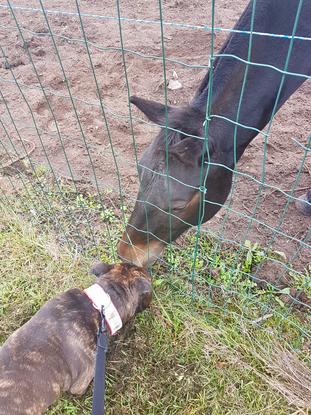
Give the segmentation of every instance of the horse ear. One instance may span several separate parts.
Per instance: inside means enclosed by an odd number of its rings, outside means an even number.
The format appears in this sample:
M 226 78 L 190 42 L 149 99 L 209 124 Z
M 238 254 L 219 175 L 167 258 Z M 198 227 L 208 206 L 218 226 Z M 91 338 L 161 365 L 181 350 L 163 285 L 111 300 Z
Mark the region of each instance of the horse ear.
M 163 104 L 137 97 L 138 96 L 132 96 L 129 101 L 133 104 L 141 111 L 146 115 L 149 120 L 159 125 L 165 125 L 166 113 L 166 109 L 168 114 L 172 109 L 172 107 L 163 105 Z

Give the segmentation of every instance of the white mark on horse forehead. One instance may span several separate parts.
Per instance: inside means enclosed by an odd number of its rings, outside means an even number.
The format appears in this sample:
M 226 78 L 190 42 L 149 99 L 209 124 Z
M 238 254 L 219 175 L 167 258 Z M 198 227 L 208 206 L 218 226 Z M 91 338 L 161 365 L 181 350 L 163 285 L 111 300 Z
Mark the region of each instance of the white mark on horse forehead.
M 9 388 L 13 386 L 14 386 L 14 381 L 12 380 L 6 380 L 8 379 L 2 380 L 0 378 L 0 388 Z

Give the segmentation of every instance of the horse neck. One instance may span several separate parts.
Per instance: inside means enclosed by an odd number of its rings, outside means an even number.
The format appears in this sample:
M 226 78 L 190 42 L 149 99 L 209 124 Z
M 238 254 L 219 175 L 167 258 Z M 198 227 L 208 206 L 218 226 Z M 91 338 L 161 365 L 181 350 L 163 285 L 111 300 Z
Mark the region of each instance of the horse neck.
M 211 118 L 209 134 L 216 136 L 219 145 L 228 151 L 233 145 L 234 136 L 236 136 L 237 160 L 242 154 L 246 147 L 257 134 L 256 130 L 262 130 L 268 123 L 271 118 L 294 92 L 311 74 L 311 40 L 295 39 L 292 44 L 292 50 L 288 59 L 292 35 L 311 38 L 311 2 L 306 0 L 301 9 L 297 26 L 294 32 L 296 15 L 300 1 L 294 0 L 287 2 L 283 0 L 257 0 L 254 18 L 253 31 L 263 33 L 270 33 L 284 35 L 289 37 L 264 36 L 253 34 L 249 62 L 270 66 L 247 65 L 239 59 L 248 60 L 248 54 L 250 38 L 249 34 L 232 32 L 214 61 L 211 101 Z M 210 71 L 203 80 L 192 102 L 193 106 L 205 112 L 207 103 L 210 78 Z M 255 3 L 251 1 L 241 16 L 234 29 L 241 31 L 250 31 L 251 27 L 252 9 Z M 300 74 L 300 76 L 283 74 L 284 69 L 288 72 Z M 236 127 L 236 122 L 253 128 Z M 234 122 L 225 121 L 224 118 L 232 120 Z M 242 94 L 243 82 L 245 88 Z

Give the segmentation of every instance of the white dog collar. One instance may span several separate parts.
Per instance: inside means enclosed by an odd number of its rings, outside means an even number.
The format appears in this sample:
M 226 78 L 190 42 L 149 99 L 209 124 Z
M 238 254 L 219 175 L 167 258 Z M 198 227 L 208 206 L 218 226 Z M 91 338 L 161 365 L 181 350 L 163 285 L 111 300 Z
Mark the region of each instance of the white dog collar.
M 94 307 L 101 312 L 103 306 L 104 315 L 111 335 L 114 335 L 117 331 L 121 329 L 122 325 L 122 321 L 120 316 L 110 297 L 99 284 L 96 283 L 84 290 L 85 293 L 92 302 Z

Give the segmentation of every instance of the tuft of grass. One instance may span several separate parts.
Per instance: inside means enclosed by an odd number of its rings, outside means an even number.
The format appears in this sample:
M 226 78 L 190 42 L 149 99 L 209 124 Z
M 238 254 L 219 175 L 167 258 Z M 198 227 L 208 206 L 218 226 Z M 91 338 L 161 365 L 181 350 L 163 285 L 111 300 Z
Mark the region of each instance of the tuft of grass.
M 117 336 L 110 350 L 107 372 L 107 414 L 190 415 L 239 415 L 258 414 L 273 415 L 306 414 L 311 405 L 310 315 L 293 312 L 291 308 L 274 300 L 271 291 L 258 288 L 254 281 L 246 276 L 269 255 L 259 246 L 248 242 L 238 253 L 225 245 L 220 252 L 215 241 L 202 235 L 199 240 L 199 250 L 194 269 L 193 244 L 196 238 L 194 232 L 189 232 L 178 244 L 165 252 L 164 261 L 153 266 L 154 299 L 151 309 L 140 315 Z M 34 206 L 27 193 L 10 199 L 10 209 L 0 204 L 0 342 L 6 341 L 7 336 L 27 320 L 52 296 L 71 287 L 85 287 L 94 280 L 87 272 L 95 256 L 110 262 L 115 261 L 115 245 L 120 235 L 122 211 L 109 199 L 102 198 L 106 204 L 100 203 L 96 197 L 85 192 L 77 193 L 62 184 L 63 195 L 44 183 L 52 211 L 50 216 L 40 203 Z M 48 411 L 49 415 L 85 415 L 91 413 L 91 387 L 83 397 L 62 396 Z M 307 287 L 306 279 L 295 273 L 296 285 Z M 95 245 L 90 233 L 89 222 L 93 226 Z M 40 180 L 47 180 L 44 173 Z
M 64 246 L 58 245 L 53 234 L 48 235 L 40 232 L 11 211 L 0 210 L 0 303 L 0 316 L 1 320 L 0 333 L 0 340 L 2 340 L 27 320 L 50 298 L 60 292 L 74 286 L 80 287 L 88 283 L 93 279 L 88 274 L 89 262 L 82 256 L 73 257 L 72 253 Z

